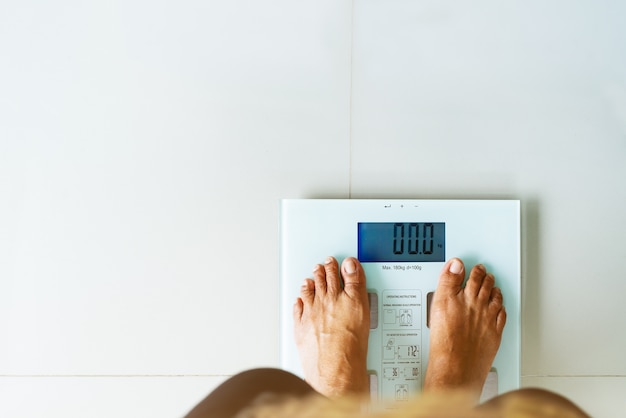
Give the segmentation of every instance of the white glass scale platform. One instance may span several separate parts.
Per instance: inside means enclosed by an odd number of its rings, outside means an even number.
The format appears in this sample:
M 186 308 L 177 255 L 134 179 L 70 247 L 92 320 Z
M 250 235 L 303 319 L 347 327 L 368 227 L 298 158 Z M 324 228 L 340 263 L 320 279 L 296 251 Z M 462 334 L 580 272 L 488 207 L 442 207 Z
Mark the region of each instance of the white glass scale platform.
M 365 269 L 370 300 L 371 324 L 367 365 L 370 376 L 372 396 L 384 399 L 404 400 L 421 390 L 429 352 L 428 306 L 430 294 L 435 290 L 439 274 L 446 260 L 457 256 L 465 262 L 467 272 L 476 263 L 483 263 L 496 278 L 496 286 L 501 287 L 507 312 L 507 321 L 502 342 L 484 391 L 484 398 L 518 388 L 520 381 L 520 206 L 517 200 L 301 200 L 281 200 L 280 214 L 280 366 L 302 377 L 300 362 L 293 338 L 292 308 L 304 279 L 312 276 L 312 268 L 331 254 L 341 262 L 344 257 L 357 256 Z

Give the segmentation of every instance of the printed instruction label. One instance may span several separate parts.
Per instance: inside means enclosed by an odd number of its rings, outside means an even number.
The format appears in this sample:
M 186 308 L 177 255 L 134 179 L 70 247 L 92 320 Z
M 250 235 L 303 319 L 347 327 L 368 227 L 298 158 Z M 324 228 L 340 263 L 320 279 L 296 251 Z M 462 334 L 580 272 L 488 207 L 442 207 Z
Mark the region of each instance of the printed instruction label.
M 383 399 L 394 399 L 398 401 L 406 401 L 413 395 L 421 390 L 421 376 L 422 372 L 421 351 L 421 327 L 422 321 L 421 290 L 383 290 L 382 307 L 382 393 Z

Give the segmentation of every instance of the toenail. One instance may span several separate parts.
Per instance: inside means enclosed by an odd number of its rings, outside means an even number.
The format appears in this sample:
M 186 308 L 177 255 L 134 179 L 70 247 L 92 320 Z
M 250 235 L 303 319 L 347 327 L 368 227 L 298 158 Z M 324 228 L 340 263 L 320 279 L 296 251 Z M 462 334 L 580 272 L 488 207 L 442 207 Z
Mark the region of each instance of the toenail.
M 486 267 L 482 264 L 477 264 L 476 267 L 485 272 L 486 272 Z
M 450 273 L 454 274 L 458 274 L 462 272 L 463 268 L 463 265 L 458 259 L 454 259 L 450 265 L 449 269 Z
M 351 274 L 355 273 L 356 271 L 356 265 L 352 259 L 346 259 L 344 263 L 344 269 L 346 273 Z
M 330 257 L 330 256 L 326 258 L 325 263 L 326 265 L 327 263 L 327 265 L 332 263 L 334 259 L 332 258 L 334 257 Z

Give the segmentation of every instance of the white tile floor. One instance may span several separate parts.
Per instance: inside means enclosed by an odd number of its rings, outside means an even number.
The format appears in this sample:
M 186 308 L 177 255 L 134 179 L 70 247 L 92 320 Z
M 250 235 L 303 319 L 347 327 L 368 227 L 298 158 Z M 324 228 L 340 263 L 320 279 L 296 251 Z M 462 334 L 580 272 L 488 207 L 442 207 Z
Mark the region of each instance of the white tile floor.
M 220 376 L 206 377 L 137 377 L 20 377 L 0 378 L 0 391 L 2 395 L 2 405 L 0 409 L 3 417 L 45 417 L 49 416 L 60 417 L 80 417 L 107 418 L 116 416 L 143 417 L 159 416 L 168 417 L 180 416 L 202 399 L 225 378 Z
M 626 187 L 626 29 L 622 23 L 626 8 L 621 2 L 461 1 L 186 1 L 40 2 L 30 0 L 0 4 L 0 417 L 179 416 L 228 376 L 246 368 L 278 364 L 277 216 L 280 197 L 514 198 L 523 200 L 523 385 L 543 386 L 568 395 L 597 417 L 622 417 L 626 408 L 626 336 L 624 329 L 626 281 L 620 264 L 626 257 Z

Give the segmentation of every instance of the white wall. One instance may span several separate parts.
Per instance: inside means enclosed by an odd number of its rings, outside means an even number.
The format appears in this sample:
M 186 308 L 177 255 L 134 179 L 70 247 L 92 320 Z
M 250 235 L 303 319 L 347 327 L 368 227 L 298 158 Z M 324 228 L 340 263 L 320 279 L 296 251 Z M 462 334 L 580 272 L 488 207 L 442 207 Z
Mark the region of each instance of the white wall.
M 625 316 L 626 204 L 626 4 L 620 1 L 336 1 L 167 1 L 47 2 L 28 0 L 2 2 L 0 11 L 0 416 L 29 417 L 181 416 L 222 380 L 243 369 L 278 364 L 278 198 L 291 197 L 515 198 L 523 201 L 523 384 L 550 388 L 571 397 L 595 416 L 619 417 L 626 408 Z

